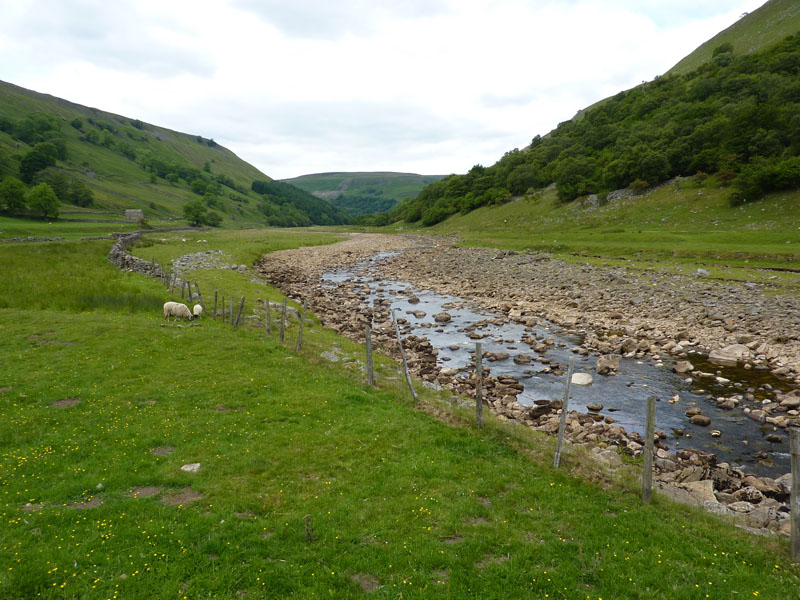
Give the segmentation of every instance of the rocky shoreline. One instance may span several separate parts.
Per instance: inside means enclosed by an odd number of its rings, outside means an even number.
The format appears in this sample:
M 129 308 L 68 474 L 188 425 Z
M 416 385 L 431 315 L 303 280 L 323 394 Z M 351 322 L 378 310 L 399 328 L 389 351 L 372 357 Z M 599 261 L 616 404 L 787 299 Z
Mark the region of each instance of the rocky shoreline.
M 582 335 L 584 342 L 575 352 L 598 356 L 597 373 L 612 372 L 619 356 L 661 359 L 669 355 L 685 377 L 720 378 L 719 374 L 695 371 L 688 352 L 706 353 L 721 366 L 733 364 L 774 374 L 791 386 L 800 383 L 800 342 L 788 332 L 795 331 L 800 317 L 796 300 L 767 295 L 760 286 L 727 284 L 699 278 L 570 264 L 545 255 L 456 247 L 449 240 L 358 234 L 337 245 L 278 252 L 265 257 L 256 269 L 291 297 L 303 298 L 326 325 L 355 340 L 363 341 L 365 324 L 372 323 L 375 344 L 387 354 L 398 356 L 388 301 L 379 298 L 367 305 L 367 286 L 351 279 L 333 287 L 321 285 L 322 272 L 363 262 L 379 252 L 403 251 L 365 269 L 382 278 L 408 281 L 418 288 L 454 295 L 492 312 L 502 322 L 513 321 L 532 328 L 542 318 Z M 740 524 L 789 535 L 789 475 L 775 479 L 747 475 L 701 450 L 667 451 L 661 432 L 657 433 L 656 482 L 670 496 L 735 518 Z M 593 457 L 613 470 L 622 464 L 619 451 L 638 457 L 645 440 L 620 427 L 597 406 L 587 414 L 570 411 L 566 431 L 571 443 L 589 445 Z M 484 380 L 485 402 L 499 417 L 548 434 L 558 430 L 561 400 L 537 400 L 534 406 L 520 405 L 515 399 L 523 387 L 513 376 L 488 377 Z M 741 407 L 749 417 L 777 430 L 800 425 L 800 395 L 794 388 L 781 393 L 771 389 L 742 389 L 718 400 L 733 409 Z M 437 365 L 437 352 L 426 338 L 412 335 L 404 318 L 400 318 L 409 367 L 417 377 L 466 397 L 474 394 L 474 379 L 456 378 L 454 371 Z M 514 361 L 538 360 L 546 363 L 547 339 L 524 339 L 533 352 L 515 355 Z M 702 426 L 702 412 L 691 408 L 693 424 Z M 561 373 L 565 365 L 548 364 L 553 373 Z

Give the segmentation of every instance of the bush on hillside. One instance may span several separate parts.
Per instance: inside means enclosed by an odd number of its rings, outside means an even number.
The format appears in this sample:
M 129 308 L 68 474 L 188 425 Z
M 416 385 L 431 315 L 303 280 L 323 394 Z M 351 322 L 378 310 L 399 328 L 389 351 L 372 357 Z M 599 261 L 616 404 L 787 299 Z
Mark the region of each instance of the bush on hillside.
M 25 194 L 26 196 L 26 188 L 22 181 L 13 176 L 7 176 L 0 183 L 0 206 L 9 214 L 14 215 L 23 213 L 26 207 Z

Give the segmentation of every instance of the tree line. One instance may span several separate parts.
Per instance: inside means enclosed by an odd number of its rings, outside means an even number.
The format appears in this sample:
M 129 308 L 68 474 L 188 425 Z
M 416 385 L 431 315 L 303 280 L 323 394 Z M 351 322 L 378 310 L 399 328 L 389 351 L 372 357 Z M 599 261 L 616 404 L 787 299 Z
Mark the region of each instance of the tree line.
M 607 99 L 542 137 L 536 135 L 527 149 L 510 151 L 491 167 L 476 165 L 465 175 L 452 175 L 423 189 L 416 198 L 404 200 L 393 209 L 372 219 L 383 222 L 408 221 L 431 225 L 459 212 L 466 213 L 481 206 L 497 204 L 554 184 L 563 203 L 595 193 L 602 199 L 611 191 L 627 187 L 641 191 L 677 176 L 714 176 L 718 182 L 731 188 L 730 201 L 734 205 L 758 200 L 769 192 L 800 187 L 800 33 L 787 37 L 766 51 L 737 56 L 729 43 L 715 48 L 711 59 L 691 74 L 663 76 Z

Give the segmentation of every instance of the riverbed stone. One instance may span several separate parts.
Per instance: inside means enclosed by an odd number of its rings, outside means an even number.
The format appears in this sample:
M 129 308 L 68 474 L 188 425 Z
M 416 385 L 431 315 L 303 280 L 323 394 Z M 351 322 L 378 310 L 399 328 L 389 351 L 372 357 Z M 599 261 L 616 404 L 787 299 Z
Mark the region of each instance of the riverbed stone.
M 748 486 L 742 488 L 734 493 L 734 497 L 738 500 L 748 502 L 752 504 L 757 504 L 764 500 L 764 495 L 756 488 L 752 486 Z
M 738 362 L 746 358 L 750 352 L 748 347 L 742 344 L 734 344 L 712 351 L 708 356 L 710 362 L 724 366 L 737 366 Z
M 611 375 L 616 374 L 619 369 L 620 361 L 620 357 L 612 355 L 603 355 L 597 361 L 595 367 L 596 372 L 601 375 Z
M 675 373 L 682 374 L 690 372 L 694 370 L 692 363 L 687 360 L 681 360 L 675 362 L 673 366 L 673 370 Z
M 587 386 L 592 384 L 593 378 L 591 374 L 587 373 L 574 373 L 572 376 L 571 383 L 574 385 L 583 386 Z
M 690 417 L 690 422 L 695 425 L 703 426 L 707 426 L 711 424 L 711 418 L 705 415 L 697 414 Z

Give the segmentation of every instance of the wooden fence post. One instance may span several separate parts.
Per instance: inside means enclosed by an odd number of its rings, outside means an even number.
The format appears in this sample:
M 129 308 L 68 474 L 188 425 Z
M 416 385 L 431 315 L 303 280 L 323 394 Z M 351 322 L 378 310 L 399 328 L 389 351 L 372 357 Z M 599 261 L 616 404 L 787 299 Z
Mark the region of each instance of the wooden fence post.
M 475 366 L 476 388 L 476 422 L 478 427 L 482 428 L 484 424 L 483 413 L 483 398 L 482 381 L 483 377 L 482 360 L 482 346 L 480 342 L 476 342 L 475 358 L 476 368 Z
M 791 554 L 793 562 L 800 562 L 800 428 L 794 427 L 789 429 L 790 437 L 791 471 L 792 476 L 790 498 L 791 540 Z
M 557 468 L 559 467 L 561 452 L 566 424 L 566 417 L 568 410 L 569 396 L 570 392 L 571 380 L 574 367 L 574 357 L 570 357 L 568 369 L 566 376 L 564 396 L 562 403 L 562 411 L 558 433 L 556 453 L 554 459 L 554 467 Z
M 283 301 L 281 317 L 280 332 L 280 341 L 284 343 L 285 335 L 285 325 L 287 305 L 287 299 L 284 297 Z
M 271 305 L 269 299 L 266 299 L 265 305 L 266 319 L 266 324 L 265 326 L 267 335 L 271 334 Z
M 650 504 L 652 497 L 652 484 L 655 422 L 656 410 L 656 399 L 653 395 L 647 398 L 647 409 L 644 454 L 641 498 L 644 504 Z
M 234 324 L 234 300 L 232 296 L 230 298 L 230 311 L 229 309 L 230 314 L 229 316 L 230 322 L 230 324 L 233 328 Z
M 170 290 L 170 294 L 174 294 L 174 289 L 177 282 L 177 275 L 172 271 L 170 271 L 170 277 L 171 283 Z
M 240 304 L 237 315 L 234 322 L 233 323 L 234 328 L 238 327 L 243 308 L 245 302 L 245 298 L 246 297 L 242 296 Z
M 366 352 L 366 358 L 367 380 L 368 385 L 374 386 L 374 379 L 373 360 L 372 353 L 371 332 L 371 328 L 368 323 L 365 328 Z
M 395 313 L 396 309 L 393 309 L 391 314 L 395 327 L 398 344 L 400 350 L 405 377 L 413 398 L 416 402 L 419 399 L 414 388 L 412 380 L 409 371 L 400 333 L 399 327 Z
M 295 352 L 299 352 L 301 348 L 302 342 L 303 333 L 305 317 L 306 306 L 305 299 L 302 304 L 302 307 L 300 320 L 298 336 Z
M 198 285 L 196 281 L 195 280 L 194 285 L 194 286 L 196 290 L 199 297 L 199 302 L 205 312 L 206 309 L 203 297 Z
M 226 317 L 225 310 L 226 306 L 225 297 L 223 293 L 221 300 L 221 309 L 222 314 L 221 316 L 223 325 L 226 321 Z
M 185 293 L 186 281 L 182 280 L 181 281 L 181 299 L 184 300 L 185 298 Z
M 217 305 L 218 296 L 218 292 L 219 291 L 215 290 L 214 299 L 214 304 L 213 317 L 214 321 L 216 319 Z

